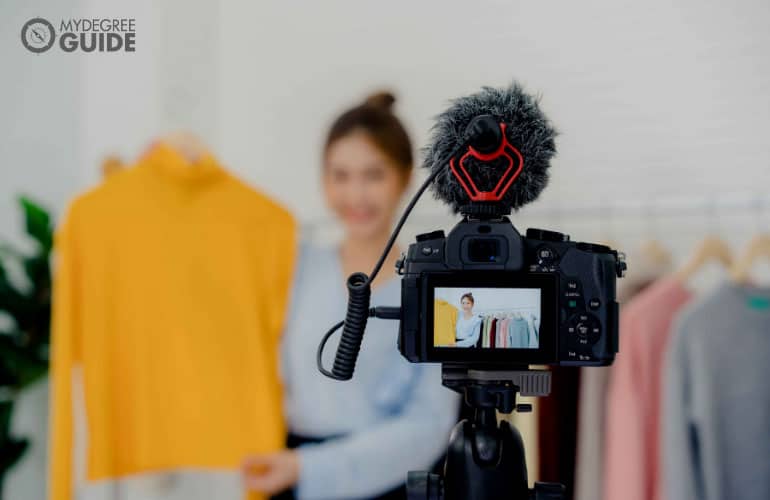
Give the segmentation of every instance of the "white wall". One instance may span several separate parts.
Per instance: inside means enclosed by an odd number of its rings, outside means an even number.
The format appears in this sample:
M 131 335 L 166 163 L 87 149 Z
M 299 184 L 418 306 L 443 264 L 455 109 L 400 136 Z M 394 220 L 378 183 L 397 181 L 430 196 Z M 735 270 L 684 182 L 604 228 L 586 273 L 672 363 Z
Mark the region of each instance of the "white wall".
M 618 1 L 590 2 L 413 2 L 401 0 L 380 4 L 334 0 L 298 6 L 295 2 L 259 2 L 221 7 L 220 22 L 229 29 L 221 30 L 221 153 L 228 162 L 277 194 L 305 217 L 313 217 L 323 205 L 312 181 L 296 188 L 298 178 L 314 179 L 318 171 L 318 146 L 326 124 L 344 106 L 356 103 L 369 91 L 382 86 L 394 87 L 401 94 L 400 111 L 422 146 L 432 116 L 443 109 L 450 97 L 466 94 L 485 84 L 502 85 L 515 77 L 543 96 L 543 106 L 562 133 L 551 184 L 541 202 L 593 202 L 630 197 L 636 199 L 685 193 L 744 190 L 770 182 L 765 134 L 770 122 L 770 58 L 766 57 L 770 41 L 770 3 L 765 1 L 713 2 Z
M 22 237 L 23 227 L 16 198 L 21 193 L 58 210 L 82 185 L 79 131 L 83 106 L 79 90 L 83 83 L 78 57 L 63 53 L 31 54 L 20 43 L 21 26 L 29 19 L 37 16 L 60 17 L 80 9 L 80 0 L 49 2 L 32 0 L 23 2 L 0 2 L 0 136 L 0 241 L 8 241 L 27 249 L 29 242 Z M 46 461 L 47 383 L 41 382 L 25 392 L 17 403 L 12 430 L 17 436 L 32 437 L 31 447 L 7 480 L 3 498 L 12 500 L 43 499 L 45 490 L 44 474 Z
M 0 235 L 18 240 L 20 231 L 11 197 L 27 191 L 61 212 L 67 199 L 97 180 L 99 159 L 112 151 L 134 158 L 153 137 L 168 129 L 188 128 L 204 136 L 228 167 L 288 204 L 304 221 L 323 221 L 326 214 L 317 184 L 320 145 L 325 128 L 335 114 L 381 86 L 394 89 L 399 97 L 398 109 L 420 147 L 424 144 L 432 118 L 453 97 L 516 78 L 543 97 L 543 107 L 561 131 L 551 184 L 533 208 L 614 204 L 690 195 L 706 199 L 764 194 L 770 182 L 767 133 L 770 126 L 770 1 L 756 0 L 721 2 L 687 0 L 554 2 L 496 1 L 368 2 L 337 0 L 318 2 L 215 2 L 87 0 L 0 2 Z M 667 242 L 682 255 L 707 231 L 729 234 L 736 249 L 756 230 L 770 228 L 767 208 L 726 214 L 719 210 L 643 212 L 631 218 L 612 209 L 608 216 L 539 216 L 526 208 L 518 218 L 522 225 L 546 224 L 576 232 L 579 238 L 636 241 L 652 235 Z M 137 18 L 136 54 L 30 54 L 20 46 L 19 31 L 26 19 L 35 17 L 126 16 Z M 408 232 L 452 223 L 442 206 L 426 198 Z M 40 472 L 7 498 L 40 498 Z M 35 422 L 29 412 L 18 417 L 22 423 Z

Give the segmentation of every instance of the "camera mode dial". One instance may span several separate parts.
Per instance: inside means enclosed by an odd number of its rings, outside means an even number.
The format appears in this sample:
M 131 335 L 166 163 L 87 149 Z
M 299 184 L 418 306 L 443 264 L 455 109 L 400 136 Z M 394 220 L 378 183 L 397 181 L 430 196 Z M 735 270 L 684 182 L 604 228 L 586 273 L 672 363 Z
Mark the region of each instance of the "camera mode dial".
M 543 241 L 562 242 L 567 242 L 570 240 L 570 236 L 566 234 L 554 231 L 547 230 L 543 229 L 533 228 L 528 228 L 526 232 L 526 237 L 529 238 Z

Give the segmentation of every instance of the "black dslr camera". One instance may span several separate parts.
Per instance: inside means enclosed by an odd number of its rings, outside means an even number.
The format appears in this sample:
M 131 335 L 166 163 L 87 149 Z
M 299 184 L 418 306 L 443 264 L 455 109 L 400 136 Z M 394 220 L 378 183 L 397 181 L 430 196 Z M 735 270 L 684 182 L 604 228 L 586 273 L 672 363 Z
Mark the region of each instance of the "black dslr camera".
M 442 475 L 425 472 L 408 472 L 407 487 L 409 500 L 555 500 L 563 498 L 564 486 L 554 483 L 537 483 L 529 490 L 523 443 L 519 432 L 505 421 L 498 422 L 497 412 L 527 411 L 527 405 L 516 404 L 517 395 L 544 396 L 550 392 L 550 372 L 530 369 L 530 365 L 602 366 L 611 364 L 618 349 L 618 305 L 616 301 L 616 278 L 623 276 L 626 268 L 624 255 L 604 245 L 571 241 L 564 233 L 530 228 L 523 237 L 509 221 L 510 211 L 534 200 L 546 185 L 550 160 L 555 153 L 555 131 L 540 110 L 537 100 L 515 84 L 503 89 L 486 88 L 473 95 L 455 100 L 451 108 L 438 117 L 431 146 L 426 149 L 424 166 L 432 171 L 407 207 L 371 274 L 355 273 L 348 278 L 349 303 L 346 318 L 328 330 L 318 348 L 317 367 L 325 375 L 341 381 L 352 378 L 368 317 L 400 320 L 398 349 L 409 361 L 442 363 L 442 385 L 463 394 L 465 403 L 475 410 L 472 418 L 460 421 L 451 433 Z M 428 185 L 463 218 L 446 237 L 442 230 L 419 235 L 396 265 L 402 284 L 401 307 L 369 307 L 371 287 L 411 210 Z M 340 327 L 343 331 L 331 372 L 323 367 L 321 354 L 327 340 Z
M 506 120 L 488 113 L 478 114 L 469 120 L 461 105 L 452 114 L 451 125 L 466 121 L 462 143 L 452 151 L 447 162 L 452 175 L 436 185 L 437 193 L 464 216 L 446 238 L 443 231 L 420 234 L 396 267 L 402 277 L 402 299 L 399 350 L 411 362 L 435 362 L 472 365 L 525 366 L 532 364 L 587 365 L 611 365 L 618 348 L 618 307 L 615 280 L 623 275 L 626 267 L 622 254 L 603 245 L 571 242 L 565 233 L 530 228 L 523 238 L 507 217 L 511 207 L 532 200 L 545 185 L 545 173 L 553 148 L 553 133 L 535 105 L 512 88 L 506 100 L 518 99 L 520 116 Z M 437 140 L 433 150 L 444 150 L 446 141 Z M 478 106 L 478 95 L 472 105 Z
M 419 235 L 397 267 L 402 277 L 402 302 L 399 348 L 408 361 L 508 365 L 547 364 L 572 365 L 611 365 L 618 348 L 618 306 L 615 293 L 615 278 L 622 276 L 626 264 L 617 252 L 603 245 L 570 241 L 567 234 L 530 228 L 523 238 L 506 217 L 479 219 L 469 217 L 457 224 L 447 237 L 440 231 Z

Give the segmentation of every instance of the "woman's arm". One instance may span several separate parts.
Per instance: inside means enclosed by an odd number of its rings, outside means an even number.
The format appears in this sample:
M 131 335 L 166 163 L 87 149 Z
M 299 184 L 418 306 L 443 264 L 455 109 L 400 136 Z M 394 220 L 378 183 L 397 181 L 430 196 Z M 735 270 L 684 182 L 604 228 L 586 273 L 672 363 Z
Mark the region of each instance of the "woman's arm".
M 297 496 L 299 500 L 309 500 L 358 498 L 372 496 L 396 487 L 405 482 L 409 470 L 428 470 L 447 446 L 450 430 L 458 419 L 459 401 L 457 394 L 442 386 L 440 372 L 437 366 L 421 365 L 418 370 L 419 379 L 413 393 L 401 413 L 344 438 L 330 441 L 321 444 L 304 446 L 298 449 L 300 464 L 300 479 L 297 485 Z

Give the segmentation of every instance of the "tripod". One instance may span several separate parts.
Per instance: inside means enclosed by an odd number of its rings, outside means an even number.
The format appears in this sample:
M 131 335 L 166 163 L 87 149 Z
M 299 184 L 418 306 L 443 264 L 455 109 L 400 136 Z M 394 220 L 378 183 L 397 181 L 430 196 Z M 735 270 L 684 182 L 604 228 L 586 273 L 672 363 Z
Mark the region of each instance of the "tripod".
M 442 384 L 462 394 L 467 404 L 473 408 L 475 414 L 472 420 L 462 420 L 453 429 L 447 451 L 443 476 L 426 472 L 409 472 L 407 483 L 408 500 L 562 500 L 565 487 L 556 483 L 536 483 L 534 489 L 529 490 L 523 441 L 517 429 L 504 420 L 498 425 L 496 411 L 507 414 L 513 411 L 531 411 L 531 405 L 516 405 L 517 392 L 525 396 L 547 396 L 550 391 L 550 371 L 510 370 L 471 369 L 461 365 L 442 365 Z

